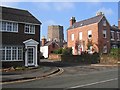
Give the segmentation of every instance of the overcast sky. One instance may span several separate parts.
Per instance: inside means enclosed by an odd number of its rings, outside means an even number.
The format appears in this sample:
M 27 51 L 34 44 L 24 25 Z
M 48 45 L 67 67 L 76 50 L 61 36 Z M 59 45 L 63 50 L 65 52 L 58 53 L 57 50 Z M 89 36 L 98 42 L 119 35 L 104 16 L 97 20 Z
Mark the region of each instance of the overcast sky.
M 94 2 L 37 2 L 19 2 L 2 2 L 3 7 L 4 6 L 7 6 L 15 8 L 23 9 L 27 10 L 33 14 L 36 18 L 42 22 L 41 35 L 41 37 L 44 36 L 47 38 L 47 33 L 48 25 L 60 25 L 64 26 L 64 37 L 66 41 L 66 30 L 69 26 L 69 21 L 72 16 L 74 16 L 76 19 L 76 21 L 79 21 L 93 17 L 96 15 L 96 12 L 101 11 L 103 12 L 111 25 L 116 24 L 114 25 L 118 25 L 118 2 L 99 2 L 99 0 L 91 0 Z M 119 7 L 120 9 L 120 4 Z M 120 15 L 119 16 L 120 18 Z

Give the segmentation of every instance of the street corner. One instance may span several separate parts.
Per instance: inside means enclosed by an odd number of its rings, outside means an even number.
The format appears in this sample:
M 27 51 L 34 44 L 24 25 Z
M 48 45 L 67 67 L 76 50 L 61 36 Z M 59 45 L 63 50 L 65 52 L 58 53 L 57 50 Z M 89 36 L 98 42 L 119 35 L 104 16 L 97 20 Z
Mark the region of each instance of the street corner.
M 62 74 L 64 71 L 62 68 L 52 67 L 42 67 L 40 68 L 29 70 L 25 72 L 19 73 L 21 72 L 18 73 L 17 71 L 15 74 L 15 70 L 13 74 L 13 72 L 7 72 L 2 75 L 2 82 L 1 80 L 0 84 L 10 84 L 15 83 L 26 82 L 40 79 L 44 79 L 48 77 L 51 77 Z

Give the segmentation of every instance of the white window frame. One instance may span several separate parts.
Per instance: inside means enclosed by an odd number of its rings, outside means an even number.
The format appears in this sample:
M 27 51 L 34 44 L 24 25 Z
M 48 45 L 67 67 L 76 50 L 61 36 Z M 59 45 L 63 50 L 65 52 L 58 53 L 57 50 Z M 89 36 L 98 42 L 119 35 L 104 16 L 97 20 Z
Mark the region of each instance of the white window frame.
M 9 46 L 5 46 L 4 51 L 5 49 L 5 56 L 4 54 L 5 58 L 4 56 L 5 60 L 0 60 L 3 61 L 23 61 L 23 47 L 16 47 L 16 55 L 16 59 L 13 60 L 13 52 L 12 54 L 13 50 L 14 49 L 12 48 L 16 46 L 11 46 L 13 47 Z M 9 54 L 11 55 L 10 58 L 12 59 L 6 60 L 6 55 L 7 47 L 9 47 L 11 48 L 9 49 L 11 53 Z M 21 48 L 21 59 L 18 59 L 18 48 Z M 3 48 L 0 49 L 1 51 L 2 53 Z M 1 57 L 1 59 L 2 59 L 2 58 Z
M 92 30 L 89 30 L 88 32 L 88 39 L 91 39 L 92 37 Z M 90 38 L 89 36 L 90 34 L 91 36 Z
M 35 25 L 29 24 L 25 24 L 24 29 L 24 33 L 29 34 L 35 34 Z M 28 27 L 28 32 L 26 32 L 26 27 Z M 31 27 L 32 29 L 33 32 L 31 32 Z
M 103 48 L 103 53 L 107 53 L 108 50 L 107 45 L 104 45 Z
M 117 32 L 117 41 L 120 41 L 120 32 Z
M 113 34 L 113 38 L 111 38 L 111 40 L 115 40 L 115 32 L 113 31 L 111 31 L 111 37 Z
M 14 22 L 10 22 L 9 20 L 9 22 L 7 21 L 0 21 L 1 27 L 0 31 L 5 32 L 18 32 L 18 23 Z M 11 24 L 11 28 L 12 29 L 8 30 L 8 25 Z M 3 22 L 5 23 L 5 29 L 3 31 Z M 16 25 L 16 30 L 12 28 L 15 27 L 12 25 Z
M 71 34 L 71 40 L 74 41 L 74 34 Z
M 107 38 L 107 30 L 103 30 L 103 38 Z M 105 37 L 104 35 L 105 33 Z
M 103 20 L 103 26 L 104 26 L 108 25 L 106 24 L 106 20 Z
M 82 32 L 79 32 L 79 40 L 82 40 Z

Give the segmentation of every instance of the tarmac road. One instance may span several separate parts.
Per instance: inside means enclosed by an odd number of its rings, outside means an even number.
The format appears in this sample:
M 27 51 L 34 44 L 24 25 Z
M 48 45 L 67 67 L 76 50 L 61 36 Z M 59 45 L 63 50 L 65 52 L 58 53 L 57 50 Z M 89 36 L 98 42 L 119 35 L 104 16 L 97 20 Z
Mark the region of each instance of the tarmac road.
M 98 67 L 86 65 L 81 66 L 81 65 L 79 66 L 69 66 L 61 67 L 65 70 L 64 71 L 61 75 L 54 76 L 50 78 L 46 78 L 41 80 L 36 80 L 28 82 L 17 83 L 11 84 L 5 84 L 4 83 L 3 88 L 64 88 L 64 90 L 75 88 L 118 88 L 118 67 Z

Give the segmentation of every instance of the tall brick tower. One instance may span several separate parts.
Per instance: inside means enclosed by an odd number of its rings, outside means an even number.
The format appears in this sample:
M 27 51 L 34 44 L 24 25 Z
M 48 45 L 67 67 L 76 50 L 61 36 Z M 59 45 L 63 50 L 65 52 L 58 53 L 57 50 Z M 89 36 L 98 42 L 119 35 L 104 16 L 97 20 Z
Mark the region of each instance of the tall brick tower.
M 118 27 L 120 30 L 120 18 L 118 21 Z
M 59 44 L 62 48 L 63 44 L 64 37 L 63 30 L 63 26 L 57 25 L 50 25 L 52 26 L 48 26 L 48 38 L 47 36 L 48 40 L 49 41 L 50 41 L 54 40 L 59 43 Z

